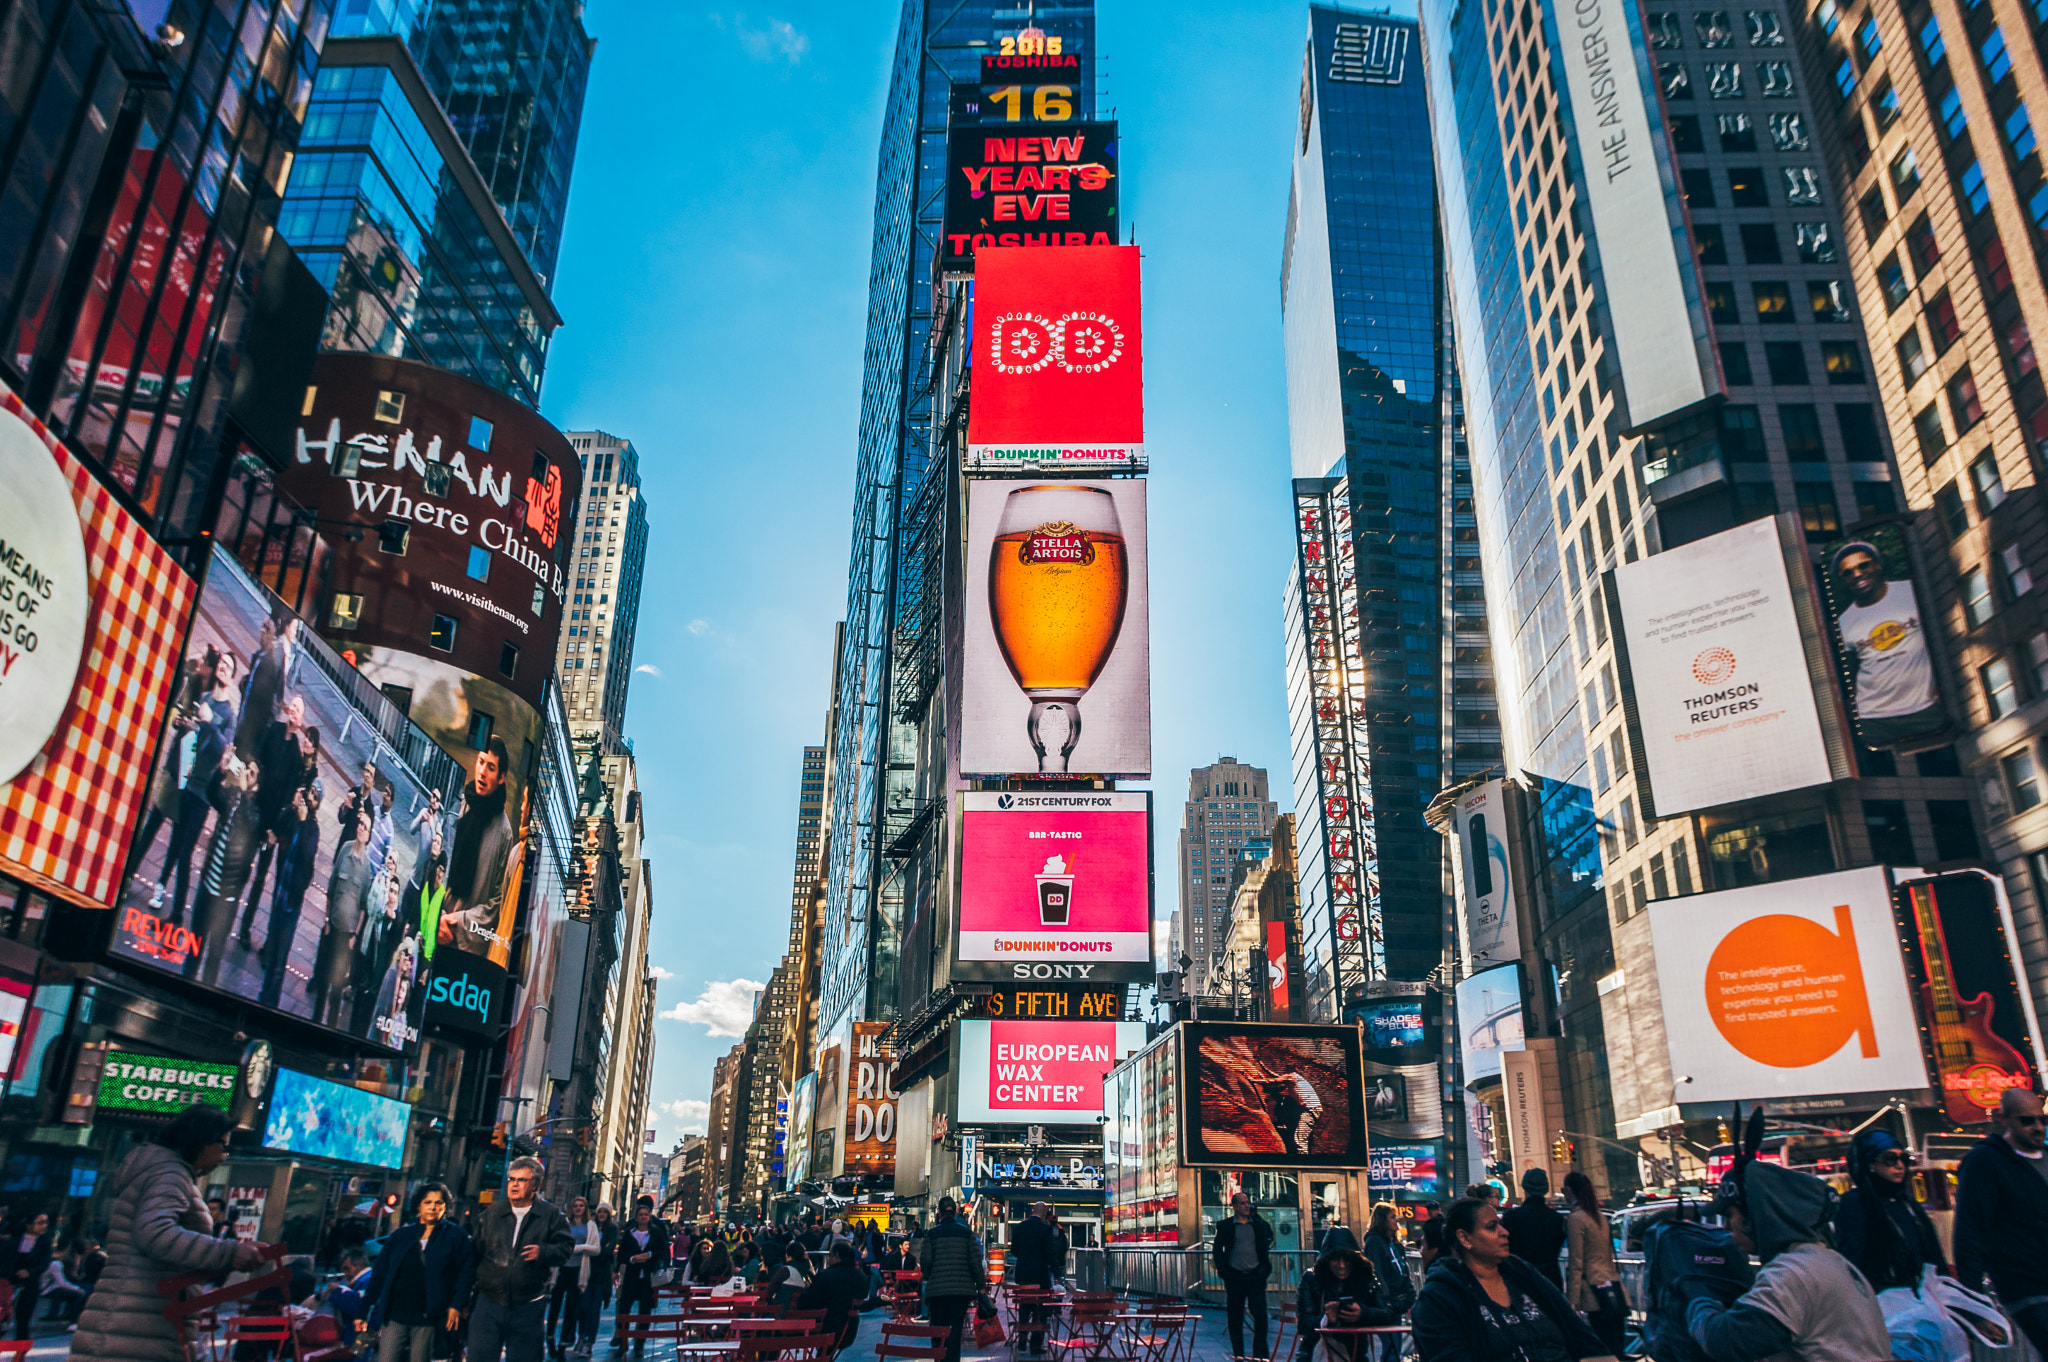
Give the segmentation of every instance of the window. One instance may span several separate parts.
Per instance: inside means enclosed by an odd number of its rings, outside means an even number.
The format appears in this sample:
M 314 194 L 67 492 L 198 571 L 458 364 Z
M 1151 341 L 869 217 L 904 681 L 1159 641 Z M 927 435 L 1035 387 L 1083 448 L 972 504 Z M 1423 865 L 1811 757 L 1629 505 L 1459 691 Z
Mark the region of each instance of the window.
M 1813 320 L 1828 323 L 1848 322 L 1853 319 L 1843 282 L 1839 280 L 1813 281 L 1808 284 L 1809 302 Z
M 468 443 L 469 447 L 479 452 L 488 452 L 493 432 L 493 424 L 480 416 L 472 415 L 469 426 Z
M 1797 481 L 1794 487 L 1807 539 L 1812 542 L 1820 542 L 1839 537 L 1841 529 L 1840 515 L 1832 481 Z
M 472 545 L 468 551 L 467 574 L 470 578 L 482 582 L 488 581 L 491 561 L 491 551 L 482 547 Z
M 1865 381 L 1860 349 L 1854 341 L 1846 342 L 1822 342 L 1821 347 L 1824 367 L 1831 385 L 1860 384 Z
M 454 648 L 458 629 L 458 622 L 454 617 L 437 614 L 433 618 L 428 638 L 430 646 L 440 651 L 450 651 Z
M 1764 462 L 1768 457 L 1758 409 L 1754 406 L 1731 404 L 1723 407 L 1721 412 L 1719 444 L 1724 457 L 1733 462 Z
M 1797 112 L 1774 112 L 1767 116 L 1774 144 L 1779 151 L 1802 151 L 1810 149 L 1810 141 L 1803 124 L 1803 115 Z
M 1928 305 L 1927 314 L 1938 353 L 1945 353 L 1961 336 L 1962 332 L 1951 297 L 1945 290 Z
M 2036 142 L 2026 105 L 2022 101 L 2005 121 L 2005 128 L 2007 139 L 2017 160 L 2024 160 L 2036 150 Z
M 1779 240 L 1773 225 L 1768 223 L 1741 224 L 1739 230 L 1746 262 L 1752 264 L 1780 264 L 1782 259 Z
M 1724 152 L 1753 152 L 1758 148 L 1753 121 L 1747 113 L 1734 113 L 1717 115 L 1717 129 L 1720 147 Z
M 1899 103 L 1896 91 L 1887 79 L 1872 95 L 1869 102 L 1880 132 L 1887 129 L 1896 121 L 1899 114 Z
M 471 712 L 469 725 L 466 734 L 468 745 L 480 751 L 487 749 L 491 741 L 494 728 L 494 717 L 486 711 L 477 708 Z
M 1900 203 L 1904 203 L 1917 189 L 1921 180 L 1914 149 L 1908 144 L 1899 153 L 1890 164 L 1890 175 Z
M 1754 520 L 1776 515 L 1779 510 L 1775 486 L 1768 482 L 1745 482 L 1735 484 L 1736 512 L 1737 523 L 1747 523 Z
M 1942 487 L 1935 495 L 1934 504 L 1944 528 L 1952 540 L 1960 537 L 1969 528 L 1969 517 L 1963 497 L 1956 483 L 1950 482 Z
M 1915 433 L 1924 459 L 1929 464 L 1933 463 L 1947 447 L 1948 441 L 1937 405 L 1930 401 L 1914 418 Z
M 1717 224 L 1694 222 L 1692 230 L 1698 263 L 1702 265 L 1725 265 L 1728 259 L 1725 241 L 1721 227 Z
M 2037 694 L 2048 694 L 2048 632 L 2038 632 L 2028 639 L 2028 655 L 2033 681 L 2034 689 Z
M 1705 286 L 1705 296 L 1710 316 L 1716 324 L 1738 324 L 1741 319 L 1734 286 L 1726 282 L 1707 282 Z
M 329 604 L 328 628 L 339 631 L 355 631 L 359 626 L 365 597 L 360 594 L 336 593 Z
M 1811 383 L 1803 343 L 1796 341 L 1773 341 L 1764 344 L 1767 368 L 1773 384 L 1792 385 L 1806 385 Z
M 1793 320 L 1789 287 L 1781 282 L 1758 282 L 1752 286 L 1755 308 L 1759 324 L 1790 324 Z
M 1886 444 L 1880 433 L 1873 408 L 1867 403 L 1836 403 L 1835 412 L 1845 458 L 1852 462 L 1886 462 Z
M 1855 36 L 1856 45 L 1861 51 L 1866 61 L 1875 58 L 1881 49 L 1882 43 L 1874 15 L 1870 15 L 1857 29 Z
M 1794 461 L 1818 462 L 1826 459 L 1817 408 L 1807 404 L 1786 404 L 1779 407 L 1779 417 L 1787 454 Z
M 1940 259 L 1942 254 L 1928 215 L 1923 213 L 1907 231 L 1906 242 L 1917 270 L 1923 277 Z
M 2002 246 L 2002 241 L 1995 237 L 1986 244 L 1981 254 L 1984 271 L 1990 291 L 1994 296 L 2002 295 L 2012 288 L 2012 278 L 2009 264 Z
M 1697 153 L 1703 151 L 1703 143 L 1698 116 L 1691 115 L 1677 115 L 1670 119 L 1668 125 L 1673 150 L 1680 153 Z
M 1920 30 L 1918 36 L 1919 42 L 1926 60 L 1930 66 L 1939 64 L 1945 57 L 1945 44 L 1936 18 L 1930 17 Z
M 1659 77 L 1667 101 L 1690 100 L 1694 98 L 1687 67 L 1682 61 L 1659 63 Z
M 1834 71 L 1834 81 L 1841 96 L 1845 99 L 1851 95 L 1856 85 L 1855 69 L 1852 60 L 1844 56 Z
M 1874 184 L 1858 201 L 1867 234 L 1874 241 L 1889 218 L 1889 209 L 1880 186 Z
M 1814 21 L 1822 30 L 1825 35 L 1832 35 L 1839 24 L 1841 16 L 1836 0 L 1822 0 L 1814 13 Z
M 1725 381 L 1729 386 L 1751 386 L 1754 381 L 1746 345 L 1740 341 L 1730 342 L 1720 342 L 1718 347 Z
M 2005 345 L 2018 374 L 2023 376 L 2034 371 L 2038 366 L 2032 345 L 2028 326 L 2023 319 L 2014 321 L 2006 332 Z
M 1950 138 L 1954 139 L 1962 134 L 1967 124 L 1967 120 L 1958 89 L 1952 88 L 1940 100 L 1938 108 L 1939 117 Z
M 2011 69 L 2010 55 L 2000 28 L 1995 26 L 1980 46 L 1980 53 L 1988 78 L 1994 83 L 2000 81 Z
M 1999 506 L 2007 496 L 1998 467 L 1992 455 L 1988 451 L 1971 465 L 1970 472 L 1972 482 L 1976 490 L 1979 512 L 1987 516 Z
M 1934 838 L 1937 861 L 1976 859 L 1980 854 L 1969 802 L 1960 800 L 1930 800 L 1927 804 L 1928 815 Z
M 399 391 L 379 390 L 374 409 L 374 420 L 385 423 L 396 424 L 402 421 L 407 394 Z
M 1972 375 L 1967 367 L 1949 382 L 1947 390 L 1951 419 L 1958 435 L 1972 428 L 1983 419 L 1983 411 Z
M 1730 187 L 1731 204 L 1736 207 L 1760 207 L 1769 206 L 1762 169 L 1757 167 L 1729 168 L 1728 174 Z
M 1683 195 L 1689 207 L 1694 210 L 1716 207 L 1711 171 L 1700 167 L 1681 170 Z
M 2030 217 L 2038 229 L 2048 233 L 2048 185 L 2044 185 L 2041 189 L 2037 190 L 2029 202 Z
M 452 469 L 450 465 L 437 462 L 427 463 L 423 477 L 423 487 L 426 494 L 443 499 L 449 495 L 452 484 Z
M 1786 203 L 1793 205 L 1819 205 L 1821 201 L 1821 180 L 1813 167 L 1780 167 L 1785 185 Z
M 1877 270 L 1877 277 L 1887 302 L 1888 310 L 1894 310 L 1910 296 L 1911 288 L 1903 267 L 1899 261 L 1897 253 L 1893 252 L 1882 261 Z
M 1858 520 L 1896 513 L 1898 508 L 1895 493 L 1891 483 L 1859 480 L 1852 484 Z
M 1988 191 L 1980 163 L 1974 159 L 1963 172 L 1959 182 L 1965 199 L 1973 213 L 1981 214 L 1988 205 Z
M 1980 566 L 1966 571 L 1961 578 L 1962 595 L 1968 621 L 1972 627 L 1981 626 L 1991 619 L 1995 609 L 1986 569 Z
M 2001 765 L 2014 812 L 2023 812 L 2041 803 L 2042 793 L 2036 765 L 2029 749 L 2022 748 L 2001 758 Z
M 1898 339 L 1895 347 L 1904 383 L 1909 387 L 1929 368 L 1930 362 L 1916 324 Z
M 1733 99 L 1742 97 L 1742 67 L 1740 62 L 1709 62 L 1705 64 L 1711 99 Z
M 2018 693 L 2010 665 L 2003 657 L 1994 659 L 1981 668 L 1979 674 L 1990 718 L 1995 720 L 2013 712 L 2018 707 Z
M 409 542 L 410 522 L 390 517 L 381 523 L 378 532 L 378 544 L 380 552 L 402 557 L 408 552 Z
M 1882 865 L 1913 865 L 1917 860 L 1908 823 L 1906 805 L 1903 800 L 1883 800 L 1865 799 L 1863 803 L 1864 815 L 1873 853 Z
M 520 654 L 518 646 L 508 641 L 502 644 L 499 665 L 500 676 L 515 680 Z
M 2015 543 L 2006 545 L 1999 554 L 2001 568 L 2010 597 L 2016 600 L 2031 591 L 2031 576 L 2023 560 L 2019 546 Z
M 1777 15 L 1774 11 L 1751 9 L 1746 11 L 1749 45 L 1753 47 L 1774 47 L 1784 45 L 1784 35 Z

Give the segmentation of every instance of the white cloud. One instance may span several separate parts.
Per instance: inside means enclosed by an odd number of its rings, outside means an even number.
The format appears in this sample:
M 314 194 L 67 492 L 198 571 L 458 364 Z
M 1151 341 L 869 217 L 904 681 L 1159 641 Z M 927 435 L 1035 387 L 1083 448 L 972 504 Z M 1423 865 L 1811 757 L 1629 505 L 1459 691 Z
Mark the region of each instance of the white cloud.
M 709 1109 L 709 1101 L 696 1099 L 678 1099 L 670 1102 L 656 1104 L 656 1111 L 680 1123 L 682 1134 L 705 1134 L 707 1129 Z
M 762 61 L 783 61 L 793 66 L 800 63 L 809 51 L 810 43 L 808 36 L 788 21 L 771 18 L 762 26 L 750 25 L 744 12 L 736 12 L 729 20 L 721 14 L 711 14 L 711 20 L 721 31 L 731 33 L 751 58 Z
M 657 679 L 661 678 L 663 674 L 656 665 L 649 663 L 644 663 L 634 668 L 635 673 L 648 675 Z
M 649 967 L 649 972 L 656 980 L 668 980 L 677 977 L 674 973 L 661 966 L 655 965 Z
M 710 626 L 706 620 L 699 618 L 691 621 L 686 627 L 688 632 L 695 636 L 702 636 L 709 632 Z
M 741 1037 L 753 1017 L 756 998 L 766 985 L 737 977 L 733 980 L 708 982 L 695 1002 L 681 1003 L 657 1015 L 662 1019 L 705 1026 L 710 1036 Z
M 1171 919 L 1154 919 L 1152 923 L 1152 943 L 1155 960 L 1165 960 L 1169 953 L 1171 938 Z

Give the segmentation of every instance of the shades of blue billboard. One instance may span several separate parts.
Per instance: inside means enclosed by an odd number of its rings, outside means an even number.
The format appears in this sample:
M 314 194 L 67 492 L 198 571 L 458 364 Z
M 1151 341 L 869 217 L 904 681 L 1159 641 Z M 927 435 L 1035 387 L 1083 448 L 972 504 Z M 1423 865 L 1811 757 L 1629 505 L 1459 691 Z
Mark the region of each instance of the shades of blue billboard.
M 262 1143 L 268 1149 L 349 1163 L 396 1168 L 403 1162 L 411 1106 L 406 1103 L 281 1067 L 275 1078 Z

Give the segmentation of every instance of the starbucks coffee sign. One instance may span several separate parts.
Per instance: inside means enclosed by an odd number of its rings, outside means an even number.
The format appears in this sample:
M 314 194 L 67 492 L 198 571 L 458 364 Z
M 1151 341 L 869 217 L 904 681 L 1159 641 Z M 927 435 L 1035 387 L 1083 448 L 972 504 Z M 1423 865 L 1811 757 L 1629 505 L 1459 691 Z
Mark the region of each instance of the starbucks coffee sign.
M 0 523 L 0 783 L 11 781 L 36 760 L 66 715 L 83 657 L 91 594 L 83 534 L 70 487 L 49 449 L 30 425 L 9 411 L 0 410 Z

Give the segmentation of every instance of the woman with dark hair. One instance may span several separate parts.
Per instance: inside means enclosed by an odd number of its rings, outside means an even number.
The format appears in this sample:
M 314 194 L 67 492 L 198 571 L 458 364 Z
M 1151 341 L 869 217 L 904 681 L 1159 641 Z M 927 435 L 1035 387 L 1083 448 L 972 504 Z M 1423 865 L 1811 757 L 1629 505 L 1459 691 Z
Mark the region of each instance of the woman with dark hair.
M 1453 1203 L 1444 1216 L 1445 1253 L 1431 1269 L 1412 1313 L 1416 1349 L 1423 1362 L 1571 1362 L 1614 1355 L 1570 1306 L 1559 1289 L 1548 1282 L 1532 1265 L 1509 1254 L 1508 1232 L 1492 1202 L 1468 1197 Z
M 1911 1193 L 1907 1154 L 1890 1132 L 1873 1128 L 1858 1135 L 1851 1145 L 1849 1167 L 1853 1187 L 1836 1207 L 1833 1225 L 1837 1251 L 1856 1266 L 1876 1292 L 1895 1287 L 1917 1288 L 1929 1264 L 1945 1274 L 1948 1266 L 1931 1220 Z
M 1610 1230 L 1599 1198 L 1588 1176 L 1575 1170 L 1564 1177 L 1563 1188 L 1573 1206 L 1567 1220 L 1568 1267 L 1565 1286 L 1568 1303 L 1581 1312 L 1610 1351 L 1619 1354 L 1625 1346 L 1625 1331 L 1629 1310 L 1616 1267 Z
M 179 1115 L 152 1143 L 131 1149 L 109 1182 L 113 1197 L 106 1243 L 107 1262 L 72 1339 L 71 1357 L 109 1362 L 186 1362 L 176 1329 L 162 1314 L 168 1300 L 157 1289 L 160 1282 L 186 1273 L 252 1269 L 262 1262 L 261 1246 L 216 1237 L 197 1178 L 225 1161 L 232 1122 L 223 1111 L 195 1103 Z
M 453 1333 L 460 1326 L 460 1305 L 471 1292 L 475 1261 L 470 1235 L 449 1217 L 452 1199 L 445 1185 L 430 1181 L 416 1191 L 408 1222 L 385 1239 L 363 1292 L 370 1331 L 375 1337 L 377 1362 L 428 1362 L 435 1355 L 437 1335 Z
M 868 1278 L 858 1263 L 858 1252 L 852 1243 L 843 1238 L 836 1238 L 826 1254 L 828 1264 L 796 1298 L 795 1307 L 801 1310 L 824 1308 L 825 1314 L 817 1332 L 832 1335 L 838 1340 L 837 1349 L 842 1350 L 851 1343 L 858 1329 L 860 1304 L 868 1293 Z
M 1373 1207 L 1361 1252 L 1375 1272 L 1383 1304 L 1400 1320 L 1413 1305 L 1416 1297 L 1402 1240 L 1397 1208 L 1392 1202 L 1380 1202 Z M 1389 1335 L 1382 1341 L 1381 1356 L 1390 1362 L 1399 1357 L 1402 1341 L 1399 1336 Z
M 54 1257 L 48 1214 L 36 1212 L 19 1216 L 0 1239 L 0 1271 L 13 1290 L 14 1336 L 17 1340 L 32 1338 L 33 1319 L 41 1299 L 44 1272 Z
M 1353 1247 L 1348 1231 L 1340 1237 L 1332 1231 L 1312 1272 L 1304 1274 L 1297 1296 L 1297 1362 L 1311 1362 L 1319 1342 L 1333 1362 L 1348 1362 L 1354 1356 L 1352 1340 L 1321 1336 L 1321 1328 L 1383 1327 L 1400 1323 L 1400 1314 L 1389 1307 L 1379 1287 L 1374 1269 L 1363 1254 Z M 1370 1355 L 1367 1349 L 1356 1352 L 1361 1359 Z

